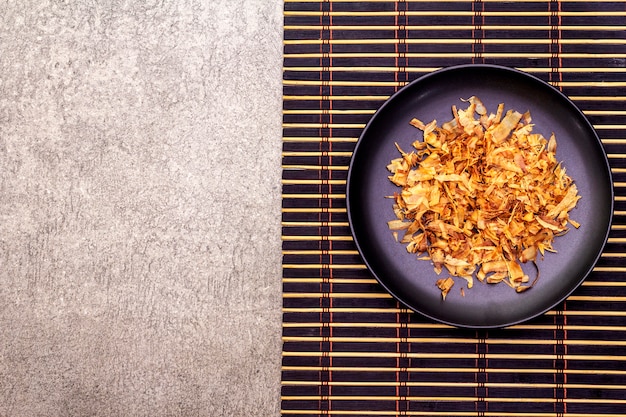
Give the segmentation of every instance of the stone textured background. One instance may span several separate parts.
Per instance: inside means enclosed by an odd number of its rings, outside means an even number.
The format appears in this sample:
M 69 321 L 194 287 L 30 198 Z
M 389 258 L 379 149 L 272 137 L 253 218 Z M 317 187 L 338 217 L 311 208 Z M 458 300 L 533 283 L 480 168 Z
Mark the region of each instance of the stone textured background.
M 0 416 L 275 416 L 279 414 L 280 349 L 280 183 L 282 42 L 282 2 L 267 0 L 86 1 L 0 0 Z

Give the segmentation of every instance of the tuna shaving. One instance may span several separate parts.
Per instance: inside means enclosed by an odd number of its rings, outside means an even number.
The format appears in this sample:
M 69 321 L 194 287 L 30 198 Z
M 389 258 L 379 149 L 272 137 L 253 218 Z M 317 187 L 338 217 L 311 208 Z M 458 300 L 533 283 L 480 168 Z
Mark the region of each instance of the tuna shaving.
M 474 277 L 489 284 L 506 283 L 518 292 L 528 290 L 538 279 L 539 269 L 533 281 L 522 269 L 521 263 L 534 262 L 547 251 L 555 252 L 552 244 L 555 238 L 566 233 L 569 225 L 578 228 L 579 224 L 570 218 L 569 213 L 580 199 L 576 185 L 555 157 L 557 143 L 553 133 L 549 139 L 534 132 L 529 111 L 523 114 L 513 110 L 504 111 L 504 103 L 499 104 L 496 112 L 489 114 L 478 97 L 470 97 L 466 110 L 452 106 L 453 119 L 438 126 L 436 119 L 427 124 L 415 118 L 409 123 L 423 132 L 423 141 L 417 140 L 412 144 L 413 150 L 408 153 L 395 144 L 401 156 L 391 161 L 387 168 L 392 174 L 388 179 L 402 189 L 393 194 L 395 219 L 387 222 L 397 240 L 405 245 L 408 252 L 417 254 L 418 258 L 431 261 L 437 274 L 445 270 L 451 276 L 465 278 L 468 288 L 472 288 Z M 437 282 L 444 299 L 454 282 L 446 279 Z

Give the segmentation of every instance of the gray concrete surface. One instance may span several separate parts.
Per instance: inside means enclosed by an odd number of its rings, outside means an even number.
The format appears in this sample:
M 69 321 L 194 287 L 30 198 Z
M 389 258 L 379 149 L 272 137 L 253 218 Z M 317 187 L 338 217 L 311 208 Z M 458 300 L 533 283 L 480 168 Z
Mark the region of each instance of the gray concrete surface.
M 271 0 L 90 1 L 0 0 L 0 416 L 275 416 L 279 415 L 280 351 L 280 196 L 282 3 Z

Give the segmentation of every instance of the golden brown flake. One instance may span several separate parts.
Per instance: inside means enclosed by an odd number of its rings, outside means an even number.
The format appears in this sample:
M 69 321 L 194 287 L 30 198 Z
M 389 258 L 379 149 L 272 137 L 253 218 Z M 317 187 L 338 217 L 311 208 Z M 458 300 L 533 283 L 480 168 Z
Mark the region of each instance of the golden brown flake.
M 454 284 L 454 280 L 450 277 L 446 277 L 448 278 L 436 280 L 438 281 L 436 283 L 437 287 L 441 290 L 442 297 L 444 301 L 445 300 L 447 295 Z
M 530 280 L 519 263 L 535 262 L 537 255 L 553 250 L 553 239 L 567 232 L 569 224 L 578 229 L 580 225 L 568 216 L 580 198 L 575 184 L 555 157 L 557 145 L 554 134 L 548 139 L 532 131 L 531 114 L 508 110 L 505 114 L 502 102 L 495 113 L 489 113 L 478 97 L 469 97 L 467 109 L 452 108 L 453 119 L 439 126 L 436 120 L 426 123 L 414 118 L 409 123 L 423 132 L 424 139 L 413 143 L 413 151 L 406 153 L 396 144 L 401 156 L 391 161 L 387 168 L 393 174 L 388 178 L 401 189 L 393 195 L 395 219 L 388 223 L 393 233 L 404 232 L 400 240 L 410 253 L 416 253 L 420 259 L 429 259 L 438 274 L 445 269 L 450 275 L 465 278 L 471 289 L 474 276 L 486 283 L 505 282 L 518 292 L 523 292 L 534 284 L 526 285 Z M 436 281 L 445 299 L 454 281 L 449 277 Z

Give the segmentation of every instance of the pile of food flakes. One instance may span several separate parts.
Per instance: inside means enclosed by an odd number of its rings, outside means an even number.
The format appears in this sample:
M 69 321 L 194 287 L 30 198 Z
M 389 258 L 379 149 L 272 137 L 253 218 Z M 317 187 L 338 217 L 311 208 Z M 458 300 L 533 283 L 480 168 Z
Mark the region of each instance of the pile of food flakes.
M 549 139 L 532 131 L 531 114 L 509 110 L 504 114 L 504 102 L 498 106 L 496 113 L 489 113 L 478 97 L 471 97 L 465 110 L 452 106 L 453 119 L 438 127 L 436 119 L 426 125 L 418 119 L 410 120 L 411 125 L 423 131 L 423 141 L 416 140 L 412 145 L 415 150 L 407 153 L 395 144 L 402 156 L 391 161 L 387 168 L 393 174 L 388 178 L 401 189 L 393 195 L 396 219 L 387 222 L 397 240 L 406 245 L 407 251 L 432 262 L 437 275 L 446 269 L 449 276 L 436 281 L 444 299 L 454 284 L 452 276 L 465 278 L 469 289 L 473 284 L 473 277 L 490 284 L 504 282 L 520 293 L 533 286 L 539 275 L 538 270 L 533 280 L 522 270 L 521 263 L 535 262 L 539 252 L 554 251 L 552 244 L 554 238 L 567 232 L 569 223 L 577 229 L 580 225 L 568 216 L 580 198 L 576 185 L 556 158 L 556 139 L 553 133 Z

